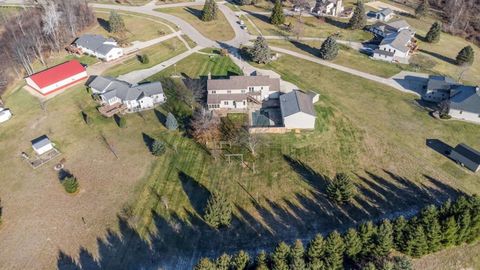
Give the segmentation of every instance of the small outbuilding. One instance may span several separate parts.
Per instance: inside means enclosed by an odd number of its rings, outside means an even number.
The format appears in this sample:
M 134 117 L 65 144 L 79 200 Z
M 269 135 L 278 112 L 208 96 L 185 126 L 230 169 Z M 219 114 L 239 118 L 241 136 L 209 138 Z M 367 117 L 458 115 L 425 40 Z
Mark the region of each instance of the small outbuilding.
M 477 172 L 480 168 L 480 152 L 462 143 L 462 144 L 457 145 L 454 149 L 452 149 L 449 155 L 449 157 L 461 165 L 465 167 L 474 172 Z
M 8 121 L 12 116 L 12 114 L 10 110 L 9 109 L 5 109 L 0 107 L 0 123 L 2 123 Z
M 385 8 L 375 13 L 375 18 L 380 21 L 387 22 L 391 19 L 393 18 L 394 14 L 393 10 L 392 10 L 389 8 Z
M 39 155 L 41 155 L 53 149 L 54 149 L 54 147 L 52 143 L 46 135 L 44 135 L 42 136 L 37 138 L 31 141 L 33 150 Z

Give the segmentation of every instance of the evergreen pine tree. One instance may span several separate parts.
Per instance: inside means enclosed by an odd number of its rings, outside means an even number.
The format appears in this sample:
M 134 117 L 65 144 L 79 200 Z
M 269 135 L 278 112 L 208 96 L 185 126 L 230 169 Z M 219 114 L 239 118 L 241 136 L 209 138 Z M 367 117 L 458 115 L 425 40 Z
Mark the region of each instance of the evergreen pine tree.
M 348 257 L 353 258 L 354 258 L 361 252 L 362 248 L 362 241 L 356 229 L 350 228 L 347 232 L 344 237 L 345 247 L 345 252 Z
M 230 201 L 226 197 L 224 193 L 220 192 L 213 192 L 207 203 L 207 206 L 205 212 L 204 219 L 210 226 L 214 228 L 218 228 L 222 226 L 229 226 L 231 222 L 232 214 L 232 207 Z
M 219 256 L 215 262 L 216 269 L 214 270 L 229 270 L 230 266 L 231 258 L 229 255 L 224 253 L 220 257 Z
M 281 0 L 276 0 L 270 19 L 270 23 L 274 25 L 279 25 L 284 24 L 285 20 L 285 17 Z
M 242 250 L 241 250 L 233 257 L 231 261 L 232 267 L 233 270 L 243 270 L 247 268 L 249 264 L 250 260 L 248 253 Z
M 254 45 L 250 50 L 251 58 L 252 56 L 252 61 L 257 62 L 255 63 L 265 64 L 269 63 L 271 60 L 271 51 L 266 40 L 263 36 L 260 36 L 255 40 Z
M 372 262 L 368 262 L 363 268 L 362 266 L 362 270 L 375 270 L 377 269 L 374 263 Z
M 117 116 L 117 123 L 120 128 L 126 128 L 126 124 L 127 125 L 125 117 L 123 117 Z
M 289 260 L 290 269 L 301 270 L 302 270 L 306 269 L 305 258 L 305 251 L 302 243 L 300 240 L 296 240 L 290 251 Z
M 456 243 L 458 227 L 454 217 L 450 217 L 445 220 L 443 225 L 442 228 L 442 232 L 443 236 L 442 243 L 445 247 L 449 247 L 455 244 Z
M 394 270 L 413 270 L 413 267 L 411 259 L 408 257 L 404 256 L 398 257 L 399 256 L 395 257 L 394 258 Z
M 448 199 L 448 200 L 444 202 L 440 209 L 439 214 L 439 216 L 440 220 L 444 220 L 451 215 L 452 207 L 452 203 L 450 199 Z
M 215 1 L 216 0 L 206 0 L 203 8 L 202 13 L 201 20 L 206 22 L 211 21 L 217 19 L 218 11 L 218 7 Z
M 335 230 L 328 235 L 325 244 L 325 265 L 327 269 L 334 270 L 343 270 L 343 255 L 345 246 L 342 238 L 340 234 Z
M 262 250 L 257 256 L 255 262 L 255 270 L 269 270 L 268 265 L 267 258 L 267 254 Z
M 376 232 L 376 228 L 373 222 L 369 221 L 365 223 L 364 223 L 359 226 L 359 235 L 362 241 L 362 249 L 361 254 L 364 255 L 369 255 L 373 251 L 374 243 L 374 237 Z
M 473 206 L 472 213 L 471 221 L 472 219 L 470 231 L 470 235 L 467 239 L 467 243 L 470 243 L 476 240 L 480 237 L 480 199 L 478 204 L 475 203 Z
M 418 17 L 422 17 L 427 15 L 429 7 L 429 3 L 428 0 L 422 0 L 415 10 L 415 15 Z
M 363 29 L 365 26 L 367 21 L 365 9 L 363 2 L 360 0 L 357 3 L 356 7 L 352 16 L 350 19 L 349 24 L 349 28 L 354 29 Z
M 164 142 L 158 140 L 154 140 L 154 142 L 152 144 L 151 150 L 152 154 L 156 156 L 160 156 L 164 154 L 166 150 L 166 147 Z
M 178 123 L 174 115 L 173 114 L 169 112 L 167 116 L 165 124 L 167 128 L 168 129 L 172 131 L 177 130 L 178 128 Z
M 289 269 L 288 264 L 288 255 L 290 251 L 290 247 L 284 242 L 281 242 L 276 248 L 272 254 L 271 255 L 272 266 L 272 270 L 287 270 Z
M 428 246 L 427 241 L 423 227 L 421 224 L 417 224 L 412 227 L 407 236 L 406 249 L 407 254 L 408 254 L 414 257 L 419 257 L 427 253 L 428 251 Z
M 459 215 L 457 222 L 458 226 L 458 229 L 456 243 L 458 245 L 462 243 L 466 242 L 470 235 L 472 222 L 470 213 L 468 210 L 463 213 Z
M 441 24 L 438 22 L 434 22 L 431 27 L 427 33 L 425 37 L 425 40 L 430 43 L 436 43 L 440 40 L 441 30 Z
M 390 251 L 393 247 L 393 230 L 391 222 L 387 219 L 385 219 L 380 225 L 378 228 L 375 238 L 374 254 L 379 257 L 383 257 L 389 254 Z
M 474 61 L 474 52 L 473 48 L 469 45 L 465 47 L 457 54 L 456 61 L 457 65 L 463 66 L 464 65 L 472 65 Z
M 69 193 L 74 193 L 78 190 L 79 184 L 77 179 L 73 176 L 66 176 L 62 181 L 62 185 L 63 185 L 66 192 Z
M 124 22 L 122 17 L 114 10 L 113 9 L 110 13 L 109 22 L 109 32 L 114 33 L 121 33 L 126 31 L 125 23 Z
M 196 264 L 195 269 L 196 270 L 215 270 L 216 268 L 215 263 L 214 263 L 208 258 L 203 258 Z
M 421 210 L 419 222 L 421 223 L 424 228 L 425 233 L 430 252 L 438 251 L 441 245 L 441 227 L 439 223 L 439 214 L 437 209 L 435 205 L 430 205 Z
M 314 239 L 311 240 L 307 248 L 307 253 L 306 253 L 308 261 L 311 263 L 321 260 L 324 254 L 325 250 L 325 241 L 322 235 L 321 234 L 317 234 Z
M 393 225 L 394 231 L 394 245 L 396 250 L 401 251 L 405 251 L 406 247 L 405 240 L 405 232 L 407 228 L 408 223 L 404 217 L 400 215 L 394 222 L 394 227 Z
M 338 54 L 338 45 L 336 41 L 333 37 L 329 36 L 322 44 L 319 53 L 321 58 L 325 60 L 333 60 Z M 348 186 L 349 190 L 342 190 L 345 192 L 351 192 L 348 194 L 342 194 L 341 190 L 335 191 L 339 193 L 340 197 L 340 201 L 335 200 L 338 202 L 343 202 L 343 198 L 346 197 L 350 198 L 352 194 L 353 185 L 350 180 L 347 174 L 340 174 L 335 178 L 340 177 L 344 177 L 348 179 L 339 179 L 339 181 L 342 181 L 342 184 L 348 184 Z M 337 197 L 339 196 L 334 196 Z

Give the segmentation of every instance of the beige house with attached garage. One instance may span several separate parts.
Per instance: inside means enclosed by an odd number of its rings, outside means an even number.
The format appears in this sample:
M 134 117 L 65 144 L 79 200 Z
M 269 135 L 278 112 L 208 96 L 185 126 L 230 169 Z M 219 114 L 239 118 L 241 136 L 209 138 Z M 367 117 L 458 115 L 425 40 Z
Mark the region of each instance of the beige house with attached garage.
M 480 168 L 480 152 L 464 144 L 459 144 L 453 149 L 451 151 L 448 155 L 450 158 L 458 163 L 463 166 L 474 172 L 477 172 Z
M 457 87 L 455 93 L 451 93 L 449 105 L 449 115 L 455 119 L 462 120 L 479 124 L 480 122 L 480 88 L 473 86 L 462 86 Z
M 311 10 L 312 13 L 319 15 L 336 16 L 340 16 L 340 15 L 344 10 L 343 4 L 342 0 L 317 0 L 315 4 Z
M 290 129 L 314 129 L 316 120 L 316 113 L 313 104 L 318 101 L 318 94 L 312 93 L 306 93 L 302 91 L 298 90 L 294 90 L 294 91 L 281 95 L 279 99 L 280 101 L 280 108 L 283 120 L 283 124 L 285 128 Z
M 93 95 L 99 98 L 102 104 L 112 106 L 116 104 L 122 104 L 126 106 L 128 112 L 135 112 L 154 108 L 157 105 L 165 102 L 166 100 L 163 89 L 162 84 L 159 82 L 146 83 L 137 85 L 132 85 L 123 81 L 108 77 L 98 76 L 86 84 L 91 90 Z
M 207 108 L 210 110 L 219 110 L 223 109 L 228 110 L 246 110 L 249 102 L 261 103 L 264 100 L 271 98 L 278 98 L 280 90 L 280 79 L 273 79 L 268 76 L 257 75 L 259 76 L 231 76 L 227 79 L 213 79 L 209 78 L 207 81 Z

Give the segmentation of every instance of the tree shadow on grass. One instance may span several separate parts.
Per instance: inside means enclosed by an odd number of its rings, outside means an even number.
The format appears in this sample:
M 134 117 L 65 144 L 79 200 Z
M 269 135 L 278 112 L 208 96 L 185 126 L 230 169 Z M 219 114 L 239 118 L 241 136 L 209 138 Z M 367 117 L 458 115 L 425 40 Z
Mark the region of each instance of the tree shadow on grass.
M 109 21 L 106 20 L 101 18 L 97 18 L 97 21 L 100 26 L 105 30 L 108 32 L 110 31 L 110 26 Z
M 367 220 L 379 221 L 384 218 L 394 218 L 402 215 L 409 217 L 415 214 L 423 207 L 429 204 L 438 204 L 450 198 L 455 198 L 464 193 L 427 174 L 417 182 L 386 170 L 376 173 L 367 171 L 358 176 L 358 193 L 353 203 L 341 206 L 331 203 L 324 194 L 325 178 L 315 171 L 303 161 L 290 156 L 283 156 L 286 162 L 312 189 L 306 192 L 292 194 L 274 201 L 264 197 L 258 198 L 261 203 L 251 200 L 252 209 L 246 209 L 237 204 L 234 218 L 230 227 L 220 230 L 211 229 L 203 221 L 200 216 L 211 193 L 192 177 L 183 172 L 179 172 L 178 176 L 195 212 L 182 208 L 181 215 L 173 211 L 161 216 L 157 214 L 159 202 L 152 202 L 152 207 L 142 211 L 150 211 L 152 223 L 141 234 L 136 227 L 131 227 L 125 217 L 118 217 L 119 232 L 109 230 L 104 238 L 98 238 L 98 257 L 82 247 L 76 256 L 70 256 L 59 249 L 57 264 L 59 269 L 190 269 L 202 257 L 216 257 L 224 252 L 233 253 L 242 249 L 253 255 L 261 249 L 272 250 L 279 241 L 285 241 L 290 244 L 296 239 L 308 240 L 318 233 L 326 234 L 334 230 L 343 231 Z
M 200 20 L 201 20 L 202 16 L 202 11 L 200 10 L 189 7 L 186 7 L 185 10 L 196 17 Z
M 203 185 L 197 181 L 192 177 L 183 172 L 179 172 L 178 175 L 184 191 L 189 199 L 190 203 L 199 216 L 203 216 L 208 200 L 211 196 L 211 192 Z
M 441 54 L 429 51 L 423 49 L 419 49 L 420 52 L 427 54 L 436 58 L 447 63 L 454 65 L 456 65 L 456 60 L 445 56 Z
M 349 27 L 349 26 L 348 22 L 344 22 L 333 19 L 329 17 L 325 17 L 325 22 L 331 25 L 341 29 L 348 29 Z
M 162 112 L 157 109 L 154 109 L 154 112 L 157 119 L 160 123 L 161 124 L 165 126 L 166 121 L 166 117 Z
M 296 47 L 312 55 L 313 56 L 318 56 L 319 54 L 319 49 L 308 45 L 294 40 L 290 40 L 291 44 L 292 44 Z
M 153 143 L 155 140 L 155 139 L 147 134 L 142 132 L 142 137 L 145 144 L 147 148 L 150 152 L 152 151 L 152 147 Z

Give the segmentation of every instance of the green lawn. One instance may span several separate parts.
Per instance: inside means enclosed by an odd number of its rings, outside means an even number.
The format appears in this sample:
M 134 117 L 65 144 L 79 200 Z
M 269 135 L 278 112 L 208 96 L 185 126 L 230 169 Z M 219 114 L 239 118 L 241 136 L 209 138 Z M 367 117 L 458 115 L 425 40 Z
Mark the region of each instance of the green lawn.
M 165 8 L 157 9 L 156 11 L 167 13 L 172 15 L 177 16 L 189 23 L 205 36 L 213 40 L 222 41 L 226 41 L 231 40 L 234 36 L 234 32 L 230 25 L 223 14 L 224 13 L 219 12 L 216 20 L 209 22 L 204 22 L 200 19 L 203 6 L 192 6 L 190 7 L 185 7 Z
M 125 74 L 132 71 L 142 69 L 146 69 L 154 66 L 187 50 L 184 44 L 179 39 L 175 37 L 161 43 L 144 49 L 136 53 L 138 55 L 147 55 L 149 59 L 149 64 L 142 64 L 137 57 L 130 58 L 109 69 L 105 71 L 104 75 L 116 77 L 120 75 Z
M 388 78 L 398 73 L 403 70 L 409 70 L 409 66 L 400 64 L 389 63 L 384 61 L 378 61 L 370 59 L 370 57 L 344 45 L 339 45 L 339 55 L 333 60 L 331 62 L 379 76 Z M 270 40 L 267 42 L 272 46 L 279 47 L 302 53 L 308 55 L 318 57 L 319 53 L 319 49 L 321 45 L 321 41 L 302 41 Z
M 171 32 L 171 30 L 165 25 L 161 23 L 155 21 L 155 19 L 146 18 L 140 14 L 118 12 L 124 20 L 126 28 L 127 28 L 126 39 L 127 42 L 138 41 L 146 41 L 162 36 Z M 107 31 L 108 27 L 109 12 L 96 10 L 95 14 L 97 17 L 98 24 L 89 31 L 90 33 L 99 34 L 106 36 L 115 36 Z
M 354 178 L 359 187 L 359 193 L 353 206 L 345 209 L 348 219 L 332 220 L 329 216 L 300 213 L 304 223 L 315 223 L 323 229 L 332 229 L 340 223 L 377 216 L 385 212 L 408 210 L 435 199 L 448 197 L 460 190 L 469 193 L 480 192 L 479 177 L 461 168 L 426 146 L 426 139 L 438 139 L 453 146 L 460 142 L 465 142 L 475 147 L 480 148 L 476 135 L 480 130 L 480 126 L 454 121 L 445 122 L 432 119 L 426 111 L 415 105 L 415 97 L 367 80 L 359 78 L 312 63 L 283 55 L 278 61 L 262 67 L 275 69 L 283 78 L 296 84 L 303 89 L 316 91 L 321 94 L 321 101 L 315 105 L 318 117 L 315 131 L 266 136 L 255 161 L 256 173 L 252 172 L 253 159 L 244 148 L 237 146 L 224 149 L 227 153 L 244 153 L 246 168 L 235 162 L 230 164 L 224 160 L 214 160 L 204 149 L 187 138 L 176 133 L 159 131 L 158 136 L 167 142 L 173 150 L 156 162 L 145 182 L 145 187 L 139 190 L 139 198 L 133 206 L 138 232 L 147 238 L 157 230 L 153 222 L 153 212 L 168 220 L 172 215 L 189 224 L 192 216 L 198 214 L 196 191 L 191 186 L 200 186 L 197 192 L 220 190 L 227 193 L 236 205 L 254 219 L 275 231 L 279 228 L 264 212 L 273 211 L 271 203 L 285 211 L 300 211 L 295 207 L 302 207 L 302 200 L 313 199 L 311 193 L 319 183 L 312 179 L 312 170 L 322 175 L 332 176 L 339 171 L 351 172 L 358 176 Z M 225 76 L 233 66 L 227 59 L 219 57 L 214 61 L 205 55 L 195 54 L 177 64 L 176 71 L 194 79 L 211 71 L 213 76 Z M 165 108 L 174 112 L 182 108 L 183 113 L 189 109 L 170 98 Z M 151 78 L 159 80 L 175 72 L 172 67 Z M 318 201 L 324 211 L 337 210 Z M 305 229 L 292 225 L 289 229 L 301 232 Z M 159 199 L 168 201 L 168 211 Z M 463 178 L 458 178 L 458 169 L 464 173 Z M 245 229 L 239 225 L 237 229 L 241 231 Z M 443 166 L 448 161 L 452 166 Z M 174 96 L 170 90 L 167 95 Z

